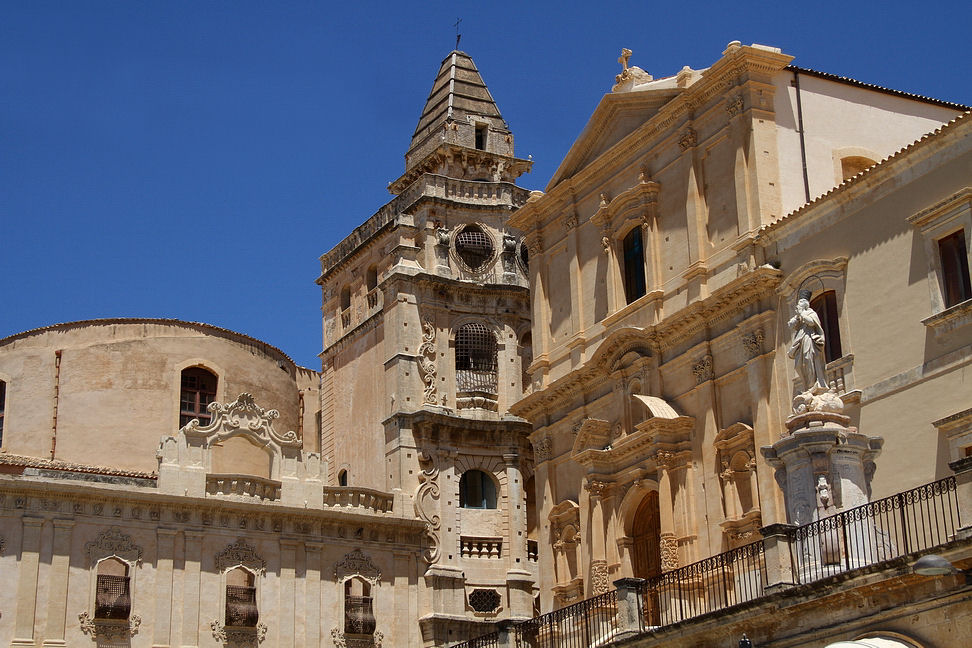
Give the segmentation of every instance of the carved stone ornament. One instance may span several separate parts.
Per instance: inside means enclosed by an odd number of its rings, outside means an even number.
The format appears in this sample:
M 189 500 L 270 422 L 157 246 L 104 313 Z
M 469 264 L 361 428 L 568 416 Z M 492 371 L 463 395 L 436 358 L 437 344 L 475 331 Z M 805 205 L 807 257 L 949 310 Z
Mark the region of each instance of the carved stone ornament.
M 654 455 L 654 459 L 657 466 L 662 469 L 669 470 L 676 465 L 677 454 L 673 452 L 664 450 L 660 450 Z
M 96 540 L 86 543 L 85 550 L 91 564 L 108 557 L 115 556 L 132 564 L 139 564 L 144 550 L 139 545 L 135 544 L 132 537 L 122 532 L 120 528 L 114 526 L 100 533 Z
M 534 458 L 536 463 L 544 462 L 550 459 L 552 448 L 552 443 L 550 437 L 545 436 L 539 439 L 538 439 L 534 446 Z
M 605 495 L 611 486 L 611 483 L 602 480 L 588 479 L 585 485 L 585 489 L 589 491 L 592 497 L 601 497 Z
M 347 634 L 337 627 L 331 628 L 331 636 L 335 648 L 381 648 L 383 639 L 383 633 L 377 630 L 370 636 L 353 635 Z
M 249 434 L 264 442 L 271 441 L 282 447 L 301 447 L 301 442 L 294 430 L 281 434 L 273 428 L 273 421 L 279 417 L 279 411 L 271 409 L 266 410 L 256 404 L 252 395 L 245 392 L 239 395 L 236 400 L 228 404 L 213 402 L 209 404 L 208 411 L 212 413 L 212 420 L 209 426 L 201 426 L 198 419 L 191 420 L 182 430 L 187 437 L 205 437 L 210 443 L 222 440 L 241 432 Z
M 440 516 L 432 510 L 434 503 L 439 500 L 440 491 L 438 483 L 439 468 L 437 454 L 433 451 L 422 451 L 418 457 L 421 465 L 426 463 L 428 467 L 423 469 L 418 476 L 419 486 L 416 492 L 414 507 L 416 515 L 425 522 L 425 532 L 429 545 L 424 554 L 424 558 L 430 565 L 438 561 L 440 554 L 440 544 L 439 540 Z
M 79 623 L 82 634 L 88 635 L 99 643 L 106 643 L 121 642 L 134 636 L 138 633 L 141 622 L 140 616 L 132 614 L 127 620 L 122 619 L 114 620 L 93 618 L 85 611 L 78 615 Z
M 361 577 L 373 586 L 378 586 L 380 582 L 381 574 L 380 570 L 375 566 L 370 557 L 365 554 L 359 549 L 356 549 L 345 555 L 342 560 L 336 563 L 334 567 L 334 577 L 337 582 L 341 583 L 352 577 Z
M 696 146 L 698 142 L 698 136 L 696 130 L 688 126 L 679 136 L 678 142 L 682 151 L 685 151 Z
M 571 209 L 565 213 L 563 217 L 563 225 L 566 230 L 571 230 L 577 227 L 578 223 L 578 213 L 573 209 Z
M 608 592 L 610 588 L 607 564 L 605 560 L 591 560 L 591 578 L 592 594 L 596 595 Z
M 744 104 L 743 98 L 741 94 L 737 94 L 726 99 L 726 110 L 729 116 L 730 117 L 734 117 L 742 111 Z
M 417 359 L 424 384 L 424 404 L 437 404 L 437 397 L 436 382 L 437 370 L 435 361 L 436 355 L 435 336 L 435 326 L 427 320 L 422 323 L 422 333 L 423 343 L 419 346 Z
M 762 328 L 751 333 L 744 335 L 742 339 L 744 347 L 751 358 L 755 358 L 762 354 L 763 349 L 764 333 Z
M 260 622 L 254 627 L 228 627 L 218 620 L 213 620 L 210 624 L 212 635 L 216 641 L 237 648 L 254 648 L 265 640 L 268 630 L 266 624 Z
M 215 564 L 217 568 L 221 572 L 241 565 L 262 575 L 266 570 L 266 563 L 264 559 L 257 554 L 255 548 L 251 547 L 243 539 L 239 539 L 235 542 L 228 545 L 215 556 Z
M 667 534 L 663 534 L 660 539 L 660 546 L 662 569 L 663 572 L 675 570 L 679 568 L 678 551 L 678 544 L 676 539 L 673 535 Z
M 696 378 L 697 384 L 702 384 L 702 383 L 713 379 L 713 364 L 711 355 L 706 354 L 693 364 L 692 371 Z
M 543 246 L 541 236 L 536 234 L 527 238 L 527 245 L 529 253 L 531 257 L 540 256 L 543 252 Z

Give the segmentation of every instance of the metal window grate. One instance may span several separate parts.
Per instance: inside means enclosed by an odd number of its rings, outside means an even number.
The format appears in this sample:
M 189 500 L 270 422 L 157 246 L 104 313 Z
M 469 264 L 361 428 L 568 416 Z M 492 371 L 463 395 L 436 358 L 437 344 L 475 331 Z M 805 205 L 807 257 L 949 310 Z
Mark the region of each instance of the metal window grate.
M 474 271 L 482 269 L 493 256 L 493 243 L 489 236 L 479 226 L 471 225 L 466 227 L 455 236 L 455 250 L 460 259 L 469 269 Z
M 96 593 L 95 618 L 102 619 L 128 619 L 131 607 L 131 599 L 129 589 L 129 578 L 124 576 L 98 575 L 96 582 Z
M 456 331 L 455 348 L 455 360 L 457 387 L 459 392 L 478 391 L 496 394 L 497 386 L 497 344 L 494 335 L 483 323 L 471 323 L 462 326 Z
M 476 612 L 493 612 L 499 608 L 501 600 L 500 594 L 496 591 L 491 589 L 475 589 L 469 595 L 469 604 Z
M 365 596 L 345 595 L 345 633 L 354 634 L 371 634 L 375 633 L 376 623 L 372 608 L 372 600 L 370 596 Z
M 226 592 L 225 625 L 235 627 L 256 627 L 259 616 L 256 600 L 256 587 L 234 586 L 227 585 Z

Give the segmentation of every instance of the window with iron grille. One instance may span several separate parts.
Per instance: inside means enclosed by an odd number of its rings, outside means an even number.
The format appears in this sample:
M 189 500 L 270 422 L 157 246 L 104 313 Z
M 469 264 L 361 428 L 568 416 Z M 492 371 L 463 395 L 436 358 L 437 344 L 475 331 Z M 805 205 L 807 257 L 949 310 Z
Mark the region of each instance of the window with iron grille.
M 129 579 L 127 576 L 122 576 L 99 574 L 96 580 L 95 618 L 102 619 L 124 620 L 129 618 L 131 603 Z
M 208 411 L 208 405 L 215 400 L 217 383 L 217 377 L 205 369 L 198 367 L 192 367 L 182 371 L 181 378 L 180 413 L 180 428 L 186 425 L 193 419 L 199 419 L 201 425 L 208 425 L 211 421 L 211 416 Z
M 227 585 L 226 590 L 225 625 L 235 627 L 255 627 L 259 619 L 259 615 L 256 600 L 256 588 L 252 586 L 239 586 Z
M 476 271 L 482 270 L 493 257 L 494 248 L 491 238 L 479 225 L 467 225 L 455 236 L 455 251 L 460 260 L 469 270 Z
M 345 582 L 345 601 L 344 605 L 345 615 L 345 633 L 352 634 L 374 634 L 376 626 L 376 621 L 373 611 L 370 593 L 370 585 L 356 578 L 352 578 Z
M 497 389 L 497 344 L 494 334 L 482 323 L 470 323 L 457 328 L 455 339 L 455 360 L 457 387 L 459 392 L 477 391 L 495 394 Z
M 469 604 L 476 612 L 491 612 L 495 611 L 500 607 L 501 597 L 497 591 L 490 589 L 475 589 L 469 595 Z

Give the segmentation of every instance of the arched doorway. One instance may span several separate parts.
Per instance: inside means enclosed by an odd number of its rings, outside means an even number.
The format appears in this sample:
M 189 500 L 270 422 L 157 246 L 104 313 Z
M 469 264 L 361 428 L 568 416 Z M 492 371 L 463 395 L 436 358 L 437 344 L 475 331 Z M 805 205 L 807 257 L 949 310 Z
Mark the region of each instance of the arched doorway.
M 660 523 L 660 515 L 658 491 L 649 491 L 641 501 L 635 513 L 632 529 L 632 570 L 635 577 L 649 580 L 661 574 Z M 645 598 L 645 619 L 652 625 L 659 625 L 659 610 L 657 594 L 650 590 Z

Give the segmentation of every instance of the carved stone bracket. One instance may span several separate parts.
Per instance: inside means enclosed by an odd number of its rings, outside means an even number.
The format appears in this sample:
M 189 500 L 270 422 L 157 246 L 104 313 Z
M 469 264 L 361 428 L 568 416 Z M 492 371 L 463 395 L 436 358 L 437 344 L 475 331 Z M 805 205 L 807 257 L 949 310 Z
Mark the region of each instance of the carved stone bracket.
M 550 459 L 552 450 L 552 442 L 550 438 L 545 436 L 536 441 L 534 445 L 534 455 L 535 463 L 540 463 Z
M 218 620 L 213 620 L 210 624 L 212 635 L 216 641 L 237 648 L 254 648 L 264 641 L 266 637 L 268 629 L 265 623 L 260 622 L 254 627 L 228 627 Z
M 132 614 L 127 620 L 122 619 L 114 620 L 93 618 L 85 611 L 78 615 L 79 623 L 82 634 L 88 635 L 95 641 L 108 643 L 119 642 L 134 636 L 138 633 L 141 622 L 140 616 Z
M 726 110 L 730 118 L 736 116 L 743 110 L 744 102 L 743 98 L 741 94 L 737 94 L 726 99 Z
M 422 323 L 423 341 L 418 350 L 418 359 L 419 368 L 424 384 L 424 404 L 437 404 L 437 396 L 436 383 L 437 369 L 435 361 L 436 355 L 434 324 L 427 320 Z
M 698 141 L 698 136 L 696 130 L 688 126 L 679 136 L 679 145 L 682 151 L 685 151 L 697 145 Z
M 334 577 L 336 581 L 340 583 L 352 577 L 360 577 L 367 581 L 373 586 L 377 586 L 380 584 L 381 572 L 374 564 L 369 556 L 365 555 L 360 549 L 356 549 L 345 555 L 342 560 L 337 562 L 334 567 Z
M 743 345 L 747 352 L 750 358 L 755 358 L 762 354 L 763 350 L 764 333 L 762 329 L 759 329 L 748 334 L 743 335 L 742 339 Z
M 112 556 L 116 556 L 132 564 L 140 564 L 143 550 L 139 545 L 135 544 L 132 537 L 122 532 L 120 528 L 114 526 L 100 533 L 96 540 L 86 543 L 85 551 L 92 565 L 99 560 Z
M 236 566 L 241 565 L 254 571 L 262 575 L 266 570 L 266 563 L 264 559 L 257 554 L 255 549 L 247 544 L 244 539 L 238 539 L 236 542 L 228 545 L 215 556 L 215 562 L 217 569 L 221 572 Z

